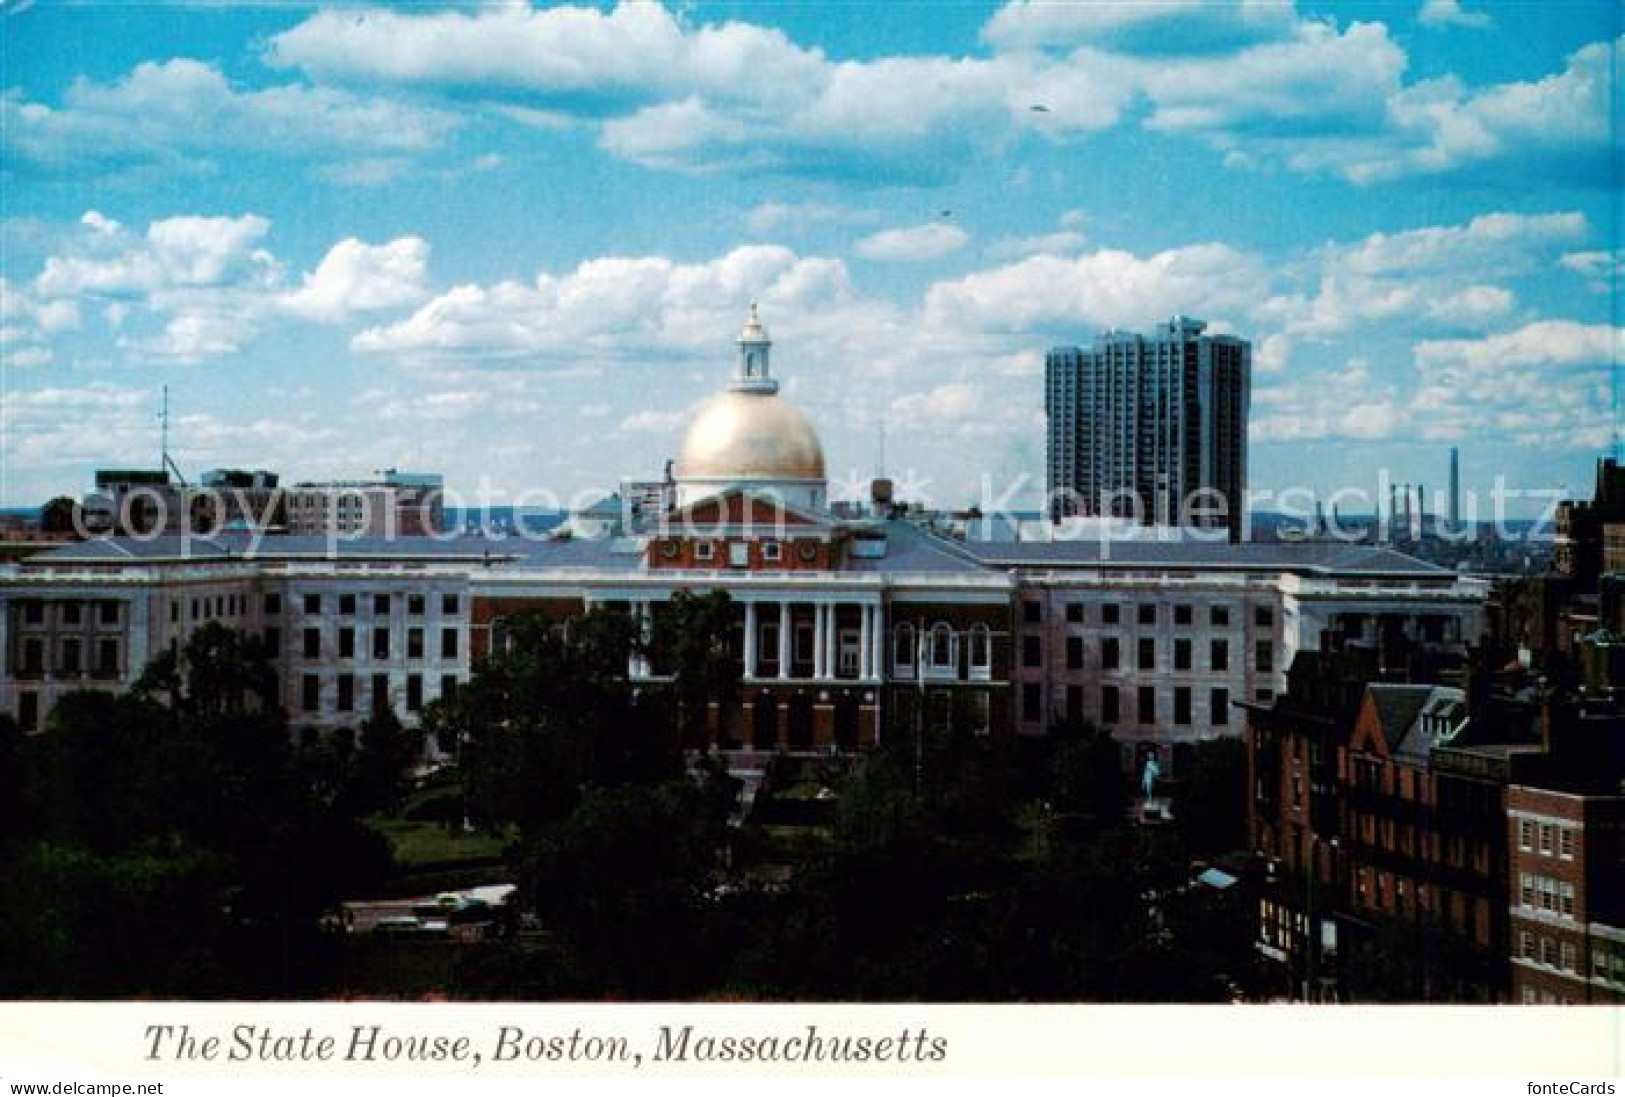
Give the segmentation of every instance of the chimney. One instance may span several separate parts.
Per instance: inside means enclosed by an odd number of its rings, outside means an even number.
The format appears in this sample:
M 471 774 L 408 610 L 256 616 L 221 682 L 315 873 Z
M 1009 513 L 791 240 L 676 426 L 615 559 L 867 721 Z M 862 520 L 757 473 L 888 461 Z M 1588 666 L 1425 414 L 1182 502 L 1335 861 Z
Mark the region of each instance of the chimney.
M 894 484 L 890 478 L 878 477 L 871 481 L 871 513 L 877 517 L 889 517 L 891 513 L 894 499 Z

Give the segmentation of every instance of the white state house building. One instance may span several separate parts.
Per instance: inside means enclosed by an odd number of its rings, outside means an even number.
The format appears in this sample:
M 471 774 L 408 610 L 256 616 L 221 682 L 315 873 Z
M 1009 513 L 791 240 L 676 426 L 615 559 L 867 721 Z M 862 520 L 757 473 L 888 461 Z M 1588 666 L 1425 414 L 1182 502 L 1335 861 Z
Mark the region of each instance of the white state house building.
M 1112 730 L 1130 766 L 1155 753 L 1166 774 L 1178 767 L 1178 744 L 1243 733 L 1237 703 L 1272 699 L 1297 651 L 1329 645 L 1424 646 L 1461 651 L 1482 633 L 1485 585 L 1377 545 L 1119 541 L 977 542 L 941 533 L 919 515 L 892 508 L 884 480 L 867 508 L 830 505 L 821 442 L 807 418 L 780 395 L 769 364 L 770 343 L 752 307 L 732 383 L 694 417 L 670 482 L 641 508 L 575 523 L 548 537 L 471 535 L 348 539 L 278 534 L 99 539 L 42 552 L 0 569 L 0 708 L 30 733 L 44 731 L 51 708 L 67 691 L 128 689 L 151 659 L 209 621 L 253 632 L 269 640 L 290 725 L 302 736 L 352 729 L 384 705 L 412 724 L 427 703 L 456 689 L 494 646 L 508 643 L 505 621 L 528 611 L 560 622 L 602 606 L 652 620 L 675 591 L 727 591 L 733 601 L 744 685 L 738 702 L 712 714 L 706 746 L 727 753 L 860 751 L 892 727 L 951 727 L 986 734 L 1039 734 L 1063 720 L 1088 721 Z M 635 657 L 627 670 L 634 681 L 658 678 L 660 668 Z

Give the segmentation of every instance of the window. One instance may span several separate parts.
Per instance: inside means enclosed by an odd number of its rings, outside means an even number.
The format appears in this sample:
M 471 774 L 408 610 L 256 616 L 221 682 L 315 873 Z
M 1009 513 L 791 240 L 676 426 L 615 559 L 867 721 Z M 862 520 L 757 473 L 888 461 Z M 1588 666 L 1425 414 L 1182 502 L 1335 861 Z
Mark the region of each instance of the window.
M 1156 718 L 1155 688 L 1151 686 L 1141 686 L 1138 690 L 1138 700 L 1137 719 L 1140 724 L 1153 724 Z
M 318 676 L 311 674 L 304 674 L 302 678 L 302 707 L 304 712 L 315 712 L 319 710 L 320 702 L 320 684 Z
M 1191 625 L 1193 621 L 1193 609 L 1191 605 L 1187 604 L 1177 604 L 1174 608 L 1174 621 L 1176 625 L 1185 626 Z
M 441 653 L 441 658 L 457 658 L 459 645 L 459 631 L 455 628 L 446 628 L 442 630 Z
M 1520 954 L 1523 958 L 1531 961 L 1536 959 L 1536 947 L 1534 935 L 1528 931 L 1520 931 L 1519 939 L 1520 945 Z
M 264 629 L 263 634 L 263 643 L 272 660 L 279 660 L 281 653 L 281 631 L 279 627 L 272 626 Z
M 1557 955 L 1556 944 L 1551 937 L 1542 935 L 1540 939 L 1540 962 L 1547 966 L 1555 966 Z
M 1083 638 L 1079 636 L 1067 636 L 1066 641 L 1066 667 L 1070 670 L 1079 670 L 1083 668 L 1084 652 L 1084 645 Z
M 1083 687 L 1069 684 L 1066 688 L 1066 718 L 1069 723 L 1078 723 L 1084 719 L 1083 706 Z
M 1212 627 L 1229 627 L 1229 616 L 1228 607 L 1222 606 L 1213 606 L 1210 610 L 1210 623 Z
M 77 639 L 67 639 L 62 642 L 59 654 L 59 672 L 68 675 L 78 675 L 81 671 L 81 642 Z
M 1138 606 L 1137 620 L 1140 625 L 1154 625 L 1156 622 L 1156 605 L 1152 603 L 1143 603 Z
M 715 547 L 713 543 L 706 541 L 699 541 L 694 543 L 694 551 L 695 559 L 701 561 L 712 561 L 715 555 Z
M 1218 686 L 1210 691 L 1210 722 L 1215 726 L 1226 726 L 1229 722 L 1229 690 Z
M 1529 852 L 1533 850 L 1535 825 L 1531 820 L 1519 820 L 1519 847 L 1522 851 Z
M 406 707 L 408 712 L 417 712 L 421 710 L 423 703 L 423 676 L 418 674 L 410 674 L 407 679 L 407 690 Z
M 354 658 L 355 650 L 355 629 L 351 627 L 344 627 L 339 630 L 339 658 Z
M 339 598 L 339 613 L 342 615 L 354 615 L 356 611 L 356 595 L 352 594 L 342 594 Z
M 730 541 L 728 547 L 729 566 L 737 568 L 743 568 L 749 565 L 749 543 L 742 541 Z
M 1563 882 L 1558 885 L 1558 912 L 1562 917 L 1572 919 L 1574 915 L 1575 889 L 1572 883 Z
M 1023 605 L 1023 621 L 1028 624 L 1040 624 L 1043 618 L 1042 609 L 1042 603 L 1036 600 L 1024 600 Z
M 390 612 L 391 596 L 387 593 L 374 594 L 374 614 L 380 616 L 387 616 Z
M 1192 705 L 1190 687 L 1179 686 L 1174 689 L 1174 721 L 1176 725 L 1189 725 L 1191 721 L 1191 713 Z
M 119 612 L 120 602 L 107 600 L 100 602 L 100 623 L 104 625 L 116 625 L 119 620 Z
M 353 711 L 354 706 L 354 678 L 352 674 L 344 673 L 337 676 L 337 710 L 343 712 Z
M 776 541 L 764 541 L 761 546 L 763 562 L 777 563 L 782 559 L 782 549 L 780 543 Z
M 1559 853 L 1561 858 L 1565 860 L 1572 860 L 1574 856 L 1574 828 L 1562 827 L 1559 830 Z
M 1080 602 L 1066 604 L 1065 615 L 1067 623 L 1082 624 L 1084 621 L 1084 604 Z
M 932 627 L 930 635 L 930 664 L 935 669 L 953 669 L 956 665 L 956 638 L 950 627 L 945 623 L 938 623 Z
M 321 614 L 321 595 L 316 593 L 306 593 L 303 598 L 303 609 L 306 614 Z
M 1119 692 L 1117 686 L 1103 686 L 1101 700 L 1101 722 L 1105 725 L 1114 725 L 1120 721 L 1120 709 Z
M 899 624 L 894 633 L 894 643 L 893 662 L 896 669 L 913 668 L 915 657 L 915 634 L 913 626 L 906 624 Z M 769 650 L 765 644 L 763 650 Z
M 61 613 L 62 623 L 66 625 L 80 625 L 82 610 L 79 602 L 73 601 L 61 602 Z
M 30 599 L 23 602 L 23 619 L 26 624 L 35 625 L 43 624 L 44 619 L 44 603 L 37 599 Z
M 1104 637 L 1101 643 L 1101 664 L 1103 669 L 1114 670 L 1118 668 L 1120 660 L 1119 651 L 1119 640 L 1115 637 Z
M 1120 607 L 1116 604 L 1104 604 L 1102 607 L 1102 620 L 1103 624 L 1115 625 L 1119 623 L 1120 619 Z
M 1274 615 L 1272 607 L 1265 605 L 1255 606 L 1255 626 L 1263 628 L 1272 627 L 1274 622 Z
M 32 674 L 42 673 L 44 669 L 44 644 L 42 639 L 30 637 L 24 640 L 22 651 L 22 672 Z
M 96 672 L 99 676 L 108 677 L 116 676 L 119 671 L 119 641 L 111 637 L 98 640 Z
M 378 659 L 388 659 L 390 655 L 390 636 L 388 627 L 378 627 L 373 630 L 372 636 L 373 644 L 373 658 Z
M 1577 970 L 1577 954 L 1575 944 L 1569 940 L 1561 940 L 1560 947 L 1559 965 L 1563 970 L 1573 972 Z
M 1148 637 L 1142 637 L 1138 642 L 1138 667 L 1142 670 L 1154 670 L 1156 665 L 1155 639 Z
M 1544 856 L 1551 856 L 1554 851 L 1554 844 L 1555 828 L 1552 824 L 1542 823 L 1539 827 L 1539 852 Z
M 1022 719 L 1027 722 L 1036 722 L 1042 719 L 1042 689 L 1038 683 L 1024 683 L 1022 687 Z
M 420 616 L 424 615 L 426 602 L 425 597 L 420 594 L 409 594 L 407 598 L 407 613 L 411 616 Z
M 191 620 L 196 621 L 200 619 L 201 613 L 201 605 L 200 600 L 196 598 L 191 598 L 189 607 Z
M 1265 640 L 1256 641 L 1255 650 L 1255 667 L 1258 673 L 1273 673 L 1273 645 L 1271 641 Z
M 451 674 L 441 676 L 440 687 L 440 697 L 449 700 L 455 697 L 458 685 L 457 675 Z
M 170 612 L 169 617 L 171 623 L 178 623 L 180 614 L 180 600 L 171 601 L 169 608 Z
M 388 675 L 380 673 L 372 675 L 372 699 L 371 708 L 374 713 L 380 713 L 391 708 L 390 697 L 390 683 Z
M 447 594 L 443 596 L 442 605 L 442 614 L 448 616 L 455 616 L 460 612 L 459 601 L 459 596 L 455 594 Z
M 969 632 L 970 652 L 970 665 L 973 670 L 986 671 L 991 667 L 991 632 L 987 626 L 979 624 L 972 627 Z
M 263 612 L 267 615 L 273 615 L 280 614 L 282 608 L 281 601 L 281 597 L 279 593 L 272 592 L 264 594 L 263 605 Z
M 1041 637 L 1033 635 L 1022 636 L 1022 645 L 1023 667 L 1035 668 L 1043 666 Z
M 1177 638 L 1174 643 L 1174 670 L 1187 671 L 1191 669 L 1192 661 L 1192 644 L 1188 638 Z
M 315 659 L 320 657 L 320 644 L 321 633 L 319 628 L 308 627 L 303 630 L 303 654 L 305 659 Z

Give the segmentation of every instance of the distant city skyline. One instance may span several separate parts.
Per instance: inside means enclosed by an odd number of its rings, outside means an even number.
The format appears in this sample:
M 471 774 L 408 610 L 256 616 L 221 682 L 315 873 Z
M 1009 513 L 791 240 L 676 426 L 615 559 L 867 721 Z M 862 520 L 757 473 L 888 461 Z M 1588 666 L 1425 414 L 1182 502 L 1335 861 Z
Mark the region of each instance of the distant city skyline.
M 1612 3 L 1536 7 L 1428 0 L 1414 4 L 990 5 L 918 9 L 762 5 L 534 9 L 518 4 L 460 9 L 0 6 L 6 80 L 0 119 L 0 506 L 83 493 L 97 467 L 157 467 L 160 387 L 171 385 L 171 450 L 184 469 L 266 468 L 317 480 L 394 467 L 443 471 L 448 488 L 573 493 L 659 474 L 692 410 L 729 370 L 740 310 L 759 297 L 785 391 L 819 428 L 834 482 L 873 473 L 884 441 L 889 471 L 913 470 L 939 506 L 976 502 L 984 476 L 1044 489 L 1043 354 L 1113 327 L 1139 331 L 1184 312 L 1253 344 L 1250 487 L 1376 490 L 1379 472 L 1443 493 L 1457 447 L 1463 496 L 1486 495 L 1498 475 L 1515 488 L 1582 493 L 1619 438 L 1618 151 L 1611 143 L 1623 15 Z

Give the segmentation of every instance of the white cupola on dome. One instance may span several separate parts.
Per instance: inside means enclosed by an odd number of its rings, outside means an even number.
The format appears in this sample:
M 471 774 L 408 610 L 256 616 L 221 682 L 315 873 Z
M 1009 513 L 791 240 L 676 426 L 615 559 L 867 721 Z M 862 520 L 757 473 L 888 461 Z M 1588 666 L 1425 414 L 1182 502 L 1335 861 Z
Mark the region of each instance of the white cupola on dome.
M 739 351 L 735 372 L 727 390 L 710 400 L 699 412 L 687 432 L 676 471 L 678 505 L 683 505 L 734 486 L 777 496 L 793 506 L 821 508 L 825 505 L 826 484 L 825 461 L 818 435 L 804 415 L 778 394 L 778 381 L 772 376 L 770 360 L 771 341 L 761 319 L 754 301 L 737 342 Z

